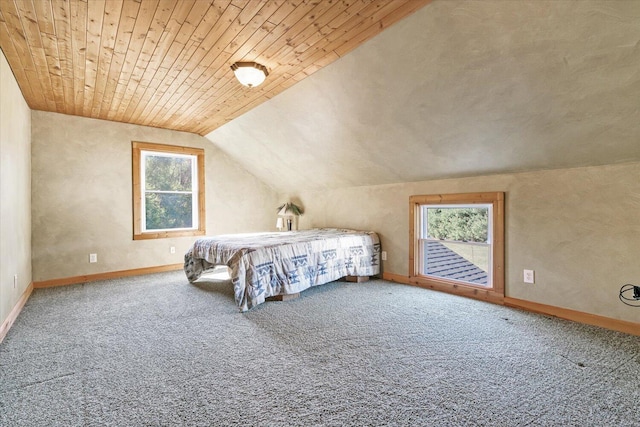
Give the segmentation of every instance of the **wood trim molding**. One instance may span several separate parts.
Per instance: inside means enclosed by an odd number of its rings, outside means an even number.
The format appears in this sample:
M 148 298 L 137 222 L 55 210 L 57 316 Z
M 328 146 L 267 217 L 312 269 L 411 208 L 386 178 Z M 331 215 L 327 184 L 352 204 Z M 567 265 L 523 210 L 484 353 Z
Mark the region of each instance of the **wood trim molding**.
M 0 326 L 0 343 L 4 340 L 9 330 L 17 318 L 22 309 L 26 303 L 32 292 L 34 288 L 34 284 L 35 283 L 31 282 L 21 296 L 14 307 L 9 314 L 9 315 Z
M 527 311 L 556 317 L 580 323 L 586 324 L 624 333 L 640 336 L 640 324 L 611 318 L 578 311 L 510 297 L 504 297 L 500 302 L 493 299 L 487 299 L 487 301 L 498 304 Z M 409 277 L 397 274 L 384 272 L 381 279 L 413 286 L 425 287 L 412 282 Z M 440 291 L 440 289 L 429 287 L 427 288 Z
M 34 282 L 33 285 L 34 289 L 61 286 L 111 279 L 126 277 L 131 276 L 148 274 L 171 271 L 181 270 L 185 265 L 181 263 L 161 266 L 149 267 L 134 269 L 110 272 L 70 277 Z
M 504 295 L 491 289 L 485 289 L 475 286 L 466 286 L 463 284 L 450 280 L 441 279 L 435 280 L 425 277 L 419 276 L 408 278 L 408 283 L 411 285 L 452 294 L 490 302 L 498 304 L 503 304 Z
M 406 276 L 401 275 L 393 273 L 383 272 L 382 277 L 383 280 L 386 280 L 394 282 L 399 283 L 410 285 L 409 278 Z
M 413 195 L 409 197 L 409 280 L 415 285 L 485 300 L 500 301 L 504 298 L 504 290 L 505 276 L 504 265 L 505 261 L 504 248 L 505 226 L 504 222 L 505 192 L 481 192 L 474 193 L 435 194 L 429 195 Z M 492 261 L 491 288 L 476 286 L 455 280 L 422 274 L 417 258 L 420 253 L 419 244 L 421 221 L 419 209 L 424 205 L 472 205 L 479 204 L 492 205 L 492 216 L 491 220 L 493 232 L 491 237 Z
M 505 297 L 503 305 L 515 308 L 523 309 L 527 311 L 548 315 L 576 322 L 634 335 L 640 336 L 640 323 L 635 323 L 592 314 L 578 311 L 515 298 Z

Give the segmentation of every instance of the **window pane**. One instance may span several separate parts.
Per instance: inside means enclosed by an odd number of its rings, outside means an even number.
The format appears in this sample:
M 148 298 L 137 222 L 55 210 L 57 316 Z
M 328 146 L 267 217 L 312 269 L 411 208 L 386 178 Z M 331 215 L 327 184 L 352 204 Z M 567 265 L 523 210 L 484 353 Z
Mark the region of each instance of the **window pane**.
M 156 191 L 192 191 L 192 159 L 184 157 L 176 157 L 158 156 L 147 154 L 145 158 L 145 189 Z
M 145 199 L 146 207 L 145 211 L 146 215 L 146 230 L 170 229 L 181 228 L 193 228 L 192 194 L 145 193 Z
M 490 286 L 489 282 L 490 272 L 490 255 L 491 247 L 488 241 L 490 233 L 489 226 L 489 207 L 485 205 L 453 207 L 428 205 L 422 207 L 423 225 L 423 234 L 421 242 L 422 260 L 422 269 L 421 274 L 466 282 L 481 286 Z
M 489 211 L 488 207 L 456 208 L 438 208 L 425 206 L 423 209 L 423 214 L 426 218 L 427 229 L 425 238 L 466 242 L 488 242 L 488 221 Z
M 435 276 L 448 279 L 457 280 L 483 286 L 489 286 L 488 278 L 490 255 L 490 245 L 486 244 L 470 243 L 455 243 L 444 241 L 421 240 L 422 252 L 424 257 L 422 274 Z

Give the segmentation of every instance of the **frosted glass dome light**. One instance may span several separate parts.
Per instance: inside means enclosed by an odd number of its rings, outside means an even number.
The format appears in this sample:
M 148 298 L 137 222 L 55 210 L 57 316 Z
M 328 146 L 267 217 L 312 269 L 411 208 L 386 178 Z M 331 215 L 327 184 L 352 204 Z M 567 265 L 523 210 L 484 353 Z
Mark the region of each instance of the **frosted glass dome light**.
M 255 87 L 261 84 L 265 79 L 268 74 L 266 67 L 255 62 L 236 62 L 231 67 L 236 77 L 240 83 L 248 87 Z

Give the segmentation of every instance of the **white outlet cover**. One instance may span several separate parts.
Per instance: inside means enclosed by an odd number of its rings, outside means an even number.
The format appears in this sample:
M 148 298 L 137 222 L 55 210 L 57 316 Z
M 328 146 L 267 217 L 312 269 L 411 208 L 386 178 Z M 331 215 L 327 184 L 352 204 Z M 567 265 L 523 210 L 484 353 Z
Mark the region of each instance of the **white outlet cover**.
M 387 253 L 386 251 L 382 251 L 381 254 L 381 259 L 383 260 L 387 260 Z
M 97 254 L 90 254 L 89 257 L 89 262 L 92 263 L 96 263 L 97 261 Z
M 523 279 L 525 283 L 534 284 L 535 282 L 535 275 L 534 270 L 527 270 L 525 269 L 523 273 Z

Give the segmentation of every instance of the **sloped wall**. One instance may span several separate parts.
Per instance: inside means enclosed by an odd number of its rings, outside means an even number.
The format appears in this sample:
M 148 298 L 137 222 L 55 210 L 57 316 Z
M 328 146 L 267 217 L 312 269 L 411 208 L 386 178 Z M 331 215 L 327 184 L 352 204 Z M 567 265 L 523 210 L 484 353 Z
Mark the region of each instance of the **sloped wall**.
M 377 185 L 640 161 L 638 106 L 640 95 L 640 56 L 636 50 L 640 34 L 640 1 L 477 1 L 449 0 L 435 1 L 377 35 L 348 54 L 243 115 L 206 135 L 213 143 L 281 192 L 330 189 L 364 185 Z
M 60 278 L 181 263 L 184 254 L 195 238 L 191 237 L 133 241 L 131 140 L 203 148 L 205 152 L 207 233 L 212 234 L 273 230 L 277 196 L 274 191 L 220 151 L 205 139 L 194 134 L 44 112 L 34 111 L 32 116 L 33 172 L 32 212 L 33 218 L 33 278 L 35 282 Z M 98 263 L 89 263 L 89 253 L 98 253 Z M 176 247 L 176 254 L 170 254 L 170 246 Z
M 302 203 L 306 212 L 300 219 L 300 228 L 331 226 L 373 230 L 380 234 L 383 250 L 388 251 L 388 260 L 382 263 L 384 272 L 407 276 L 409 265 L 409 195 L 501 191 L 506 192 L 505 216 L 506 220 L 506 296 L 632 322 L 640 323 L 640 310 L 620 303 L 618 296 L 621 286 L 627 283 L 640 284 L 640 163 L 623 164 L 455 179 L 374 186 L 355 187 L 329 191 L 292 193 L 289 197 Z M 523 283 L 523 269 L 535 269 L 536 283 L 532 285 Z

